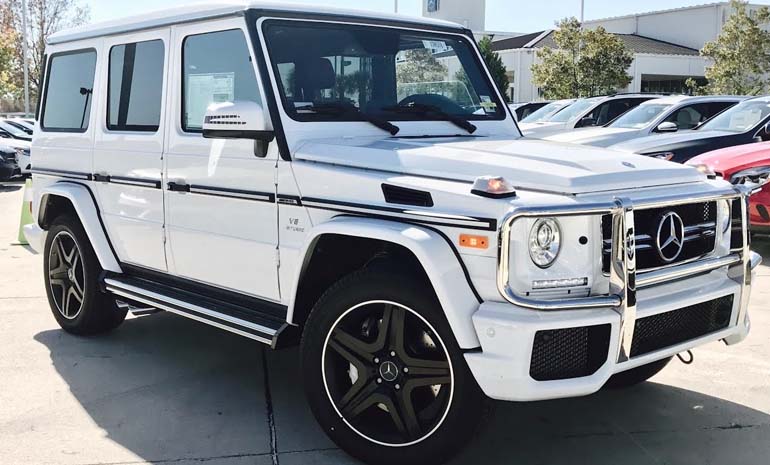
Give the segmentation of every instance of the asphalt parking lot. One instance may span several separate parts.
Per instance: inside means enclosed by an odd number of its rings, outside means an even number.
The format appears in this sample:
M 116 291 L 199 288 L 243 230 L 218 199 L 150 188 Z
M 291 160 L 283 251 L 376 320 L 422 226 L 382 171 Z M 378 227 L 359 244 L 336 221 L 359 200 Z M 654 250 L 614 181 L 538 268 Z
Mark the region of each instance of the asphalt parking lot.
M 80 338 L 61 332 L 50 313 L 42 283 L 42 258 L 16 242 L 23 187 L 20 183 L 0 183 L 0 396 L 0 463 L 5 464 L 254 464 L 356 464 L 329 441 L 319 429 L 305 403 L 296 362 L 297 350 L 270 352 L 257 343 L 167 313 L 128 319 L 114 334 L 93 338 Z M 490 402 L 483 425 L 455 464 L 743 464 L 770 464 L 770 267 L 762 266 L 752 297 L 752 333 L 743 344 L 729 348 L 718 342 L 696 350 L 693 365 L 674 362 L 649 383 L 623 391 L 605 391 L 583 398 L 525 404 Z M 757 239 L 754 248 L 770 258 L 770 239 Z

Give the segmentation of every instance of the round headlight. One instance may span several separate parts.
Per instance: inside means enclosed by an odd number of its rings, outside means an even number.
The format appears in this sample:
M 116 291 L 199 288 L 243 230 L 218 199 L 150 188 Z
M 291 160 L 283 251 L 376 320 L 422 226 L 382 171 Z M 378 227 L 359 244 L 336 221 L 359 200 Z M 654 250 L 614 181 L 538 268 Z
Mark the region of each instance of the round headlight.
M 530 256 L 534 264 L 541 268 L 546 268 L 552 265 L 559 253 L 561 244 L 561 233 L 558 221 L 552 218 L 544 218 L 536 221 L 530 232 L 529 239 L 529 250 Z

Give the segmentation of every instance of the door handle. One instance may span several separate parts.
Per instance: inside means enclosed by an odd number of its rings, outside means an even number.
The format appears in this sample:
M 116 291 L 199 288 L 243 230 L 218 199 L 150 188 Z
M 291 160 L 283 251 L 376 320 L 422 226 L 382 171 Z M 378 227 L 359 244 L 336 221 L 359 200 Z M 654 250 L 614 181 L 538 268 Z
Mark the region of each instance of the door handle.
M 110 181 L 110 177 L 108 174 L 104 173 L 95 173 L 93 176 L 93 180 L 96 182 L 109 183 Z
M 174 192 L 190 192 L 190 185 L 182 181 L 178 182 L 169 182 L 167 185 L 169 191 Z

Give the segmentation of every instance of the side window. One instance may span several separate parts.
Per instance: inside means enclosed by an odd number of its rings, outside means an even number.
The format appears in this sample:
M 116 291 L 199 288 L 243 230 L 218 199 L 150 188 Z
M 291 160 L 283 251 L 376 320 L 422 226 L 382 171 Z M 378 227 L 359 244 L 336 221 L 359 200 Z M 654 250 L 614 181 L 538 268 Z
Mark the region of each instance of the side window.
M 625 113 L 639 104 L 642 100 L 626 99 L 621 99 L 611 102 L 609 110 L 606 116 L 607 120 L 605 121 L 601 121 L 598 125 L 604 125 L 612 121 L 621 115 Z
M 599 105 L 595 108 L 589 113 L 585 116 L 577 123 L 576 127 L 587 127 L 601 125 L 606 124 L 608 115 L 610 110 L 610 106 L 612 102 L 606 102 Z
M 57 54 L 51 56 L 48 75 L 44 97 L 44 103 L 41 127 L 45 130 L 67 132 L 85 132 L 88 127 L 91 107 L 96 61 L 96 52 L 91 49 Z
M 107 126 L 110 131 L 140 131 L 155 132 L 159 128 L 162 98 L 164 59 L 164 46 L 161 40 L 126 44 L 113 46 L 110 51 L 109 62 L 108 96 L 107 109 Z
M 182 127 L 185 132 L 201 132 L 205 112 L 210 104 L 215 103 L 238 101 L 247 101 L 260 102 L 259 91 L 253 64 L 243 32 L 239 29 L 188 36 L 184 40 L 182 61 L 183 71 L 182 94 Z
M 694 105 L 686 106 L 679 109 L 672 113 L 665 121 L 675 123 L 680 130 L 693 129 L 708 118 L 708 104 L 696 104 Z

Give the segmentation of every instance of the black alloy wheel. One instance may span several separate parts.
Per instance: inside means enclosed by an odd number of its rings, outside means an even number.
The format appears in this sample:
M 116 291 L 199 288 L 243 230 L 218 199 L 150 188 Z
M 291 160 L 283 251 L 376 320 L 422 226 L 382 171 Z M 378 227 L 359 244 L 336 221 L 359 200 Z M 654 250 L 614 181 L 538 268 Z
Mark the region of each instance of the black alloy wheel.
M 369 441 L 388 446 L 401 446 L 410 445 L 425 439 L 437 429 L 445 417 L 452 400 L 452 369 L 446 349 L 436 332 L 418 313 L 398 303 L 385 301 L 372 301 L 362 303 L 346 311 L 337 321 L 327 337 L 322 357 L 324 382 L 327 393 L 337 412 L 352 429 Z

